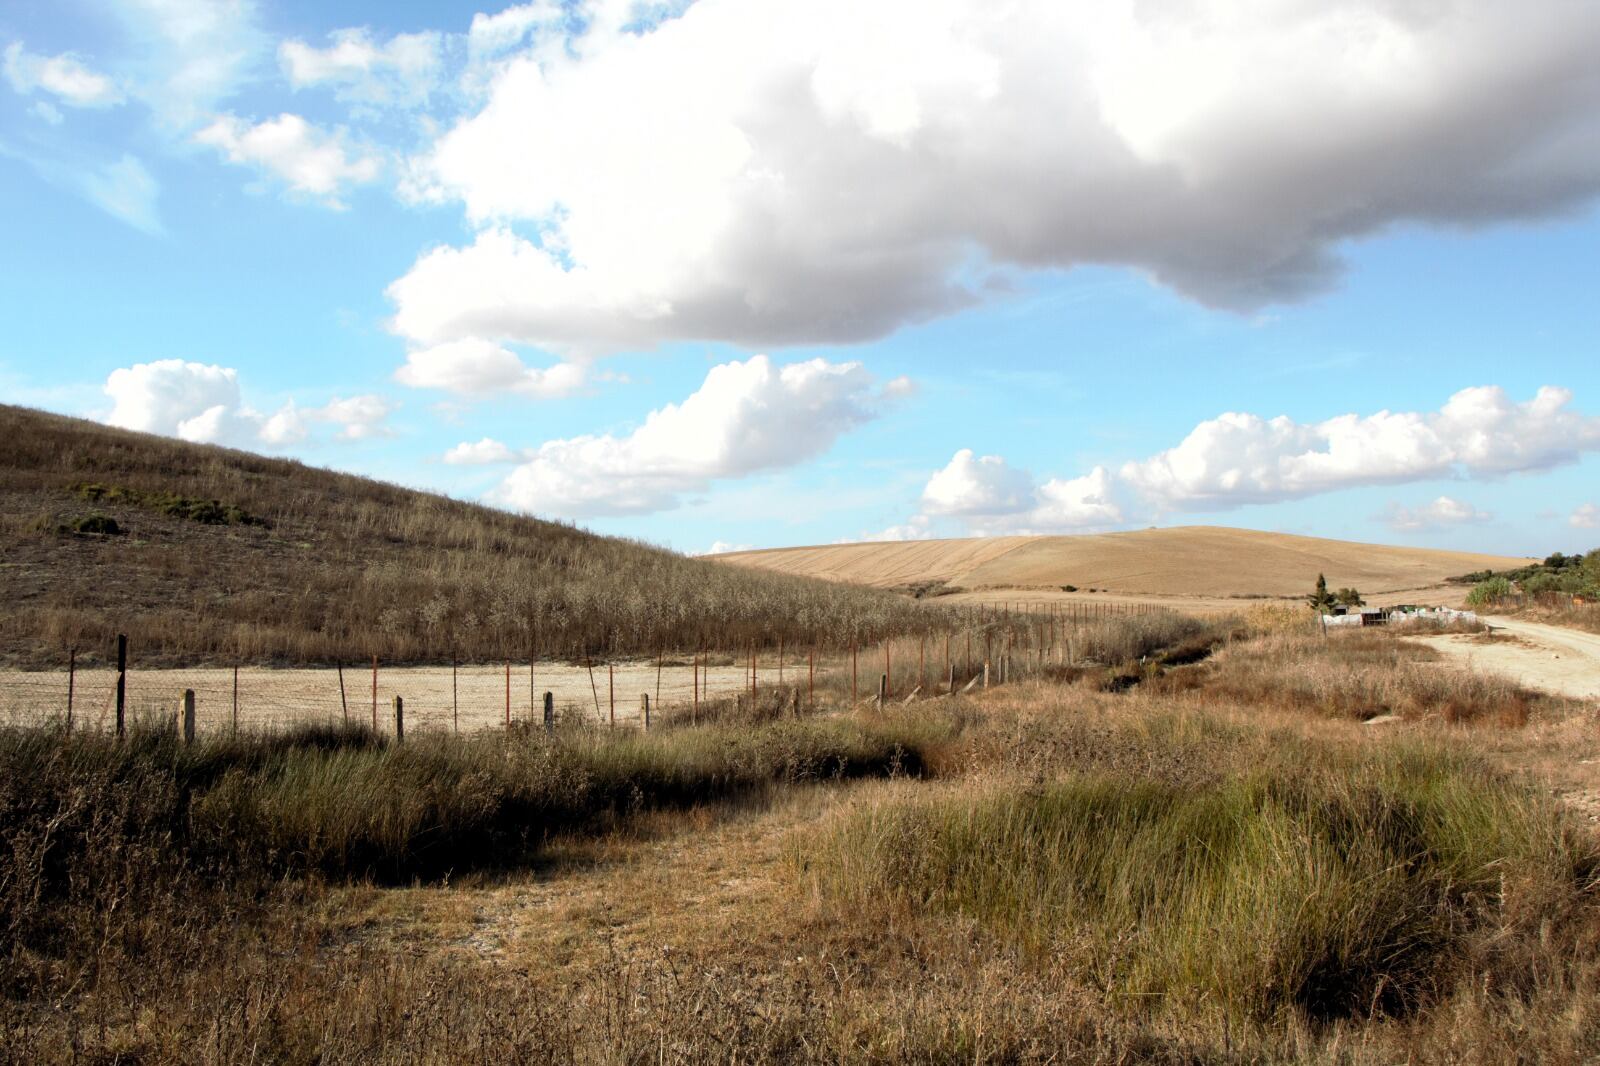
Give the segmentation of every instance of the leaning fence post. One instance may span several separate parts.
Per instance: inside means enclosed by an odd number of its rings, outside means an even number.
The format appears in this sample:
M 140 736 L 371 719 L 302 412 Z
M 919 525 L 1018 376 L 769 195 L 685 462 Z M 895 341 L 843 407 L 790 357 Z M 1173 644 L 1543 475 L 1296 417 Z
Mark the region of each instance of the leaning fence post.
M 336 669 L 338 677 L 339 688 L 341 700 L 341 707 L 344 724 L 348 729 L 349 721 L 349 714 L 342 668 L 342 663 L 336 663 Z
M 547 734 L 553 734 L 554 726 L 554 712 L 553 693 L 547 690 L 543 695 L 543 713 L 544 723 Z
M 195 695 L 194 690 L 186 689 L 183 694 L 181 706 L 182 732 L 182 739 L 185 744 L 193 744 L 195 737 L 196 726 Z
M 116 705 L 116 733 L 119 738 L 125 735 L 126 675 L 127 653 L 127 638 L 125 634 L 117 634 L 117 675 L 115 701 Z
M 404 732 L 403 699 L 397 694 L 393 699 L 395 736 L 397 742 L 403 742 Z

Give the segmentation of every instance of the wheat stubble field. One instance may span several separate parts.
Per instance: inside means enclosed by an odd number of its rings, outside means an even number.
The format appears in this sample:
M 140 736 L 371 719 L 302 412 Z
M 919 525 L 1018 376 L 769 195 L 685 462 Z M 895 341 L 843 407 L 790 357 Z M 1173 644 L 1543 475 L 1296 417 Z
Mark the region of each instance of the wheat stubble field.
M 1330 582 L 1357 587 L 1374 603 L 1459 601 L 1466 590 L 1446 579 L 1484 569 L 1507 570 L 1530 560 L 1432 549 L 1363 544 L 1280 533 L 1213 527 L 1174 527 L 1121 533 L 917 541 L 769 549 L 725 554 L 718 561 L 750 568 L 885 588 L 914 588 L 957 597 L 953 602 L 990 602 L 1025 599 L 1083 602 L 1164 602 L 1181 609 L 1237 609 L 1250 600 L 1297 599 L 1310 590 L 1307 576 L 1325 572 Z
M 131 702 L 155 701 L 121 739 L 106 729 L 63 729 L 52 687 L 38 722 L 0 727 L 0 1062 L 207 1063 L 1591 1062 L 1600 1054 L 1600 738 L 1594 703 L 1458 664 L 1397 630 L 1321 632 L 1302 607 L 1239 599 L 1229 611 L 1080 616 L 1065 658 L 1052 620 L 994 612 L 958 615 L 893 592 L 706 563 L 254 457 L 51 420 L 49 449 L 0 438 L 6 481 L 7 678 L 55 682 L 63 638 L 143 628 L 157 660 L 130 672 Z M 520 718 L 546 686 L 576 710 L 553 729 L 445 729 L 442 647 L 527 648 L 537 619 L 570 641 L 615 647 L 619 719 L 655 681 L 649 649 L 676 625 L 714 652 L 710 697 L 684 716 L 681 654 L 652 731 L 608 726 L 605 670 L 513 666 L 513 712 Z M 403 739 L 366 727 L 367 675 L 349 667 L 346 726 L 329 666 L 273 667 L 291 653 L 337 655 L 381 642 L 380 701 L 404 687 L 418 726 Z M 775 644 L 800 617 L 828 651 L 815 699 L 775 680 Z M 618 571 L 704 592 L 674 623 L 615 593 Z M 478 664 L 457 674 L 476 726 L 503 724 L 504 667 Z M 185 745 L 151 685 L 203 680 L 199 738 Z M 164 587 L 194 598 L 243 559 L 267 561 L 210 615 L 174 610 Z M 1397 587 L 1474 561 L 1441 557 L 1417 574 L 1348 546 L 1336 583 L 1389 567 Z M 316 715 L 298 720 L 249 693 L 299 670 Z M 271 559 L 326 552 L 297 597 L 273 598 Z M 241 656 L 246 729 L 216 728 L 233 679 L 216 657 Z M 922 659 L 949 626 L 962 663 L 955 694 Z M 155 591 L 119 576 L 114 599 L 79 594 L 119 557 Z M 84 709 L 104 704 L 105 653 L 94 653 L 78 698 Z M 894 653 L 890 701 L 870 699 L 882 639 Z M 129 532 L 84 534 L 72 522 L 99 505 Z M 839 636 L 869 648 L 853 693 Z M 371 609 L 388 597 L 441 607 L 380 618 Z M 227 504 L 270 525 L 197 522 Z M 742 662 L 753 649 L 761 662 L 759 691 L 746 694 Z M 498 581 L 502 613 L 465 619 Z M 90 501 L 79 486 L 89 475 L 122 491 Z M 979 658 L 1017 664 L 983 687 Z M 557 600 L 561 613 L 516 613 Z

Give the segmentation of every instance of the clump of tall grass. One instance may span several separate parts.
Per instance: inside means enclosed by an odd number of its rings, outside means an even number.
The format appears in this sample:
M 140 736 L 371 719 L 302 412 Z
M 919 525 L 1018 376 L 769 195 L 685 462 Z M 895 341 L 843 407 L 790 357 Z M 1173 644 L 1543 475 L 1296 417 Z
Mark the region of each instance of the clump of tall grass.
M 1007 785 L 973 797 L 886 801 L 846 814 L 820 833 L 802 861 L 806 875 L 826 897 L 850 907 L 964 915 L 1031 953 L 1053 957 L 1130 1009 L 1192 1014 L 1220 1011 L 1241 1021 L 1403 1014 L 1436 1000 L 1466 975 L 1494 968 L 1502 980 L 1516 980 L 1514 941 L 1537 942 L 1540 925 L 1591 896 L 1600 860 L 1593 842 L 1567 826 L 1550 802 L 1443 748 L 1403 745 L 1391 749 L 1330 752 L 1319 769 L 1302 762 L 1267 765 L 1235 777 L 1194 783 L 1084 773 L 1031 789 Z

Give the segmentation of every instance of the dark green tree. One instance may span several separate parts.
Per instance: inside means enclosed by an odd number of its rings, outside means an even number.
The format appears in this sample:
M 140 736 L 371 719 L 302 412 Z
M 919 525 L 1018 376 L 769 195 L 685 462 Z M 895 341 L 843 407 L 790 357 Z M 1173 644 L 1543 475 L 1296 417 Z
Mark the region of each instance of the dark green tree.
M 1337 603 L 1349 607 L 1360 607 L 1365 605 L 1365 601 L 1355 588 L 1346 587 L 1340 589 L 1333 595 Z
M 1334 596 L 1329 593 L 1324 575 L 1319 573 L 1314 591 L 1308 598 L 1309 605 L 1314 609 L 1320 612 L 1325 612 L 1337 603 Z

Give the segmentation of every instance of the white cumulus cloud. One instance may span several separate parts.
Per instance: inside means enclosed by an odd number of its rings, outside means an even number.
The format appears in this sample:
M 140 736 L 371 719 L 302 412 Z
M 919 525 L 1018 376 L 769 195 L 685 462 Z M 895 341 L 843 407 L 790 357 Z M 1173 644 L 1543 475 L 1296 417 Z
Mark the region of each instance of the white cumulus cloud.
M 78 108 L 102 108 L 121 103 L 125 96 L 109 77 L 93 70 L 76 56 L 70 53 L 48 56 L 28 52 L 20 41 L 14 41 L 3 52 L 3 68 L 7 79 L 16 92 L 26 94 L 41 90 L 51 94 L 62 103 Z
M 1569 518 L 1569 524 L 1574 528 L 1581 528 L 1585 529 L 1600 528 L 1600 507 L 1591 501 L 1578 506 Z
M 435 388 L 462 395 L 484 395 L 510 392 L 545 398 L 566 396 L 585 384 L 587 372 L 583 363 L 561 362 L 545 368 L 527 367 L 518 355 L 499 344 L 478 338 L 465 338 L 410 352 L 404 365 L 397 370 L 395 377 L 401 384 L 421 388 Z
M 625 435 L 592 435 L 548 441 L 536 448 L 490 496 L 496 502 L 521 510 L 571 516 L 638 514 L 676 507 L 684 495 L 705 490 L 711 481 L 789 466 L 826 451 L 840 435 L 874 418 L 887 401 L 871 375 L 858 363 L 832 363 L 819 359 L 779 366 L 764 354 L 712 367 L 701 387 L 679 404 L 669 404 L 650 413 L 640 427 Z
M 1282 415 L 1268 420 L 1252 414 L 1229 413 L 1201 423 L 1178 445 L 1147 459 L 1126 463 L 1119 473 L 1124 482 L 1163 509 L 1214 510 L 1306 496 L 1342 488 L 1455 476 L 1484 476 L 1546 469 L 1575 461 L 1581 453 L 1600 449 L 1600 419 L 1569 410 L 1569 390 L 1545 386 L 1529 401 L 1516 403 L 1497 385 L 1460 390 L 1437 412 L 1381 412 L 1365 416 L 1346 414 L 1315 423 L 1299 423 Z
M 713 339 L 746 345 L 862 341 L 985 298 L 992 272 L 1122 264 L 1207 305 L 1246 310 L 1309 296 L 1338 281 L 1341 243 L 1405 222 L 1468 227 L 1565 213 L 1600 195 L 1600 7 L 1576 0 L 1517 6 L 1486 0 L 1414 5 L 1360 0 L 1267 4 L 933 0 L 704 0 L 642 28 L 626 24 L 639 10 L 622 3 L 530 4 L 474 20 L 468 47 L 501 58 L 479 109 L 449 128 L 415 165 L 422 195 L 460 204 L 479 232 L 459 246 L 429 250 L 391 288 L 397 330 L 419 347 L 475 337 L 566 353 L 638 348 L 676 339 Z
M 1412 532 L 1434 530 L 1453 526 L 1483 522 L 1493 519 L 1492 513 L 1481 511 L 1470 503 L 1445 495 L 1441 495 L 1429 503 L 1415 507 L 1406 507 L 1398 503 L 1392 503 L 1383 516 L 1389 526 L 1398 531 Z
M 334 207 L 342 206 L 340 195 L 347 186 L 375 181 L 383 168 L 380 159 L 347 146 L 343 131 L 325 132 L 298 115 L 286 113 L 253 125 L 232 115 L 222 115 L 195 134 L 195 141 L 216 148 L 231 163 L 252 166 L 281 180 L 292 191 Z
M 716 539 L 705 551 L 691 553 L 700 556 L 713 556 L 733 552 L 748 551 L 753 549 L 753 545 L 738 543 L 734 543 Z
M 445 463 L 451 465 L 498 465 L 516 461 L 521 453 L 513 450 L 504 443 L 486 437 L 476 442 L 461 442 L 447 451 L 443 458 Z
M 114 405 L 105 422 L 114 426 L 175 437 L 192 442 L 222 444 L 237 447 L 283 447 L 307 440 L 314 423 L 336 426 L 335 439 L 350 441 L 388 435 L 387 419 L 395 407 L 375 394 L 333 399 L 324 406 L 302 409 L 291 400 L 270 415 L 257 411 L 243 403 L 236 369 L 176 359 L 165 359 L 118 369 L 111 372 L 103 389 Z
M 1034 500 L 1032 477 L 1026 472 L 1010 467 L 1002 457 L 991 455 L 976 457 L 971 449 L 962 449 L 955 453 L 949 463 L 930 478 L 922 493 L 923 512 L 932 515 L 997 515 L 1018 513 L 1032 507 Z

